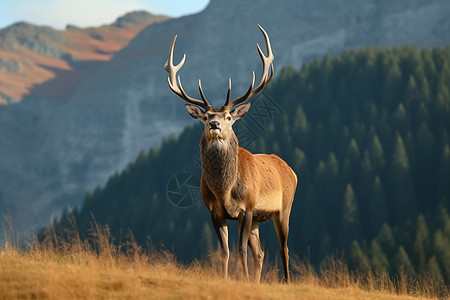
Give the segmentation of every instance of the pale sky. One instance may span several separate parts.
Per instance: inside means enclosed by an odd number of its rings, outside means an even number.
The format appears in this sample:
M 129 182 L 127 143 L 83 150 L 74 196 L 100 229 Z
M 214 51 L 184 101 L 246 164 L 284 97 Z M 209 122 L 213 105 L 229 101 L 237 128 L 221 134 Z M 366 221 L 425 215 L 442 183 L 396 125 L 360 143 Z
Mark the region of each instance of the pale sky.
M 117 17 L 121 16 L 129 12 L 139 10 L 145 10 L 157 14 L 164 14 L 173 17 L 177 17 L 195 13 L 204 9 L 210 0 L 100 0 L 0 0 L 0 29 L 8 26 L 16 22 L 23 21 L 37 25 L 45 25 L 50 26 L 56 29 L 64 29 L 68 23 L 82 28 L 113 23 Z

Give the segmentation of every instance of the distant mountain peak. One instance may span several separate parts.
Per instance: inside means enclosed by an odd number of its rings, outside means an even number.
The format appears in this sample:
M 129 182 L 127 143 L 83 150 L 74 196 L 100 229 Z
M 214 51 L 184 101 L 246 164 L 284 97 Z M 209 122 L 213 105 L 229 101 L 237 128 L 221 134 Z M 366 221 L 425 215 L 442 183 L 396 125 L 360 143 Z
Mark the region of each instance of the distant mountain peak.
M 58 57 L 62 54 L 59 48 L 55 45 L 57 42 L 62 43 L 67 43 L 66 39 L 61 32 L 48 26 L 40 26 L 21 21 L 13 24 L 4 29 L 0 30 L 0 49 L 8 51 L 14 55 L 17 55 L 18 47 L 21 47 L 37 53 L 51 57 Z
M 115 22 L 111 24 L 111 26 L 120 27 L 127 27 L 131 25 L 139 24 L 150 21 L 162 21 L 170 18 L 168 16 L 160 15 L 155 15 L 146 11 L 134 11 L 126 14 L 118 18 Z
M 57 32 L 58 30 L 51 28 L 53 27 L 47 26 L 35 25 L 24 21 L 21 21 L 14 23 L 7 27 L 3 29 L 0 29 L 0 35 L 9 34 L 13 34 L 17 35 L 24 34 L 24 32 Z

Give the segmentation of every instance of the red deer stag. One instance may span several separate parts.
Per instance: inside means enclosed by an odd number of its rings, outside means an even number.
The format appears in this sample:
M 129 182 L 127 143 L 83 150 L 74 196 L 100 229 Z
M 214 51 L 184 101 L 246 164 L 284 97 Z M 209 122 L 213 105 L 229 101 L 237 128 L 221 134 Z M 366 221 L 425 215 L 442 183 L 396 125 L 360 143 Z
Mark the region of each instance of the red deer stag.
M 177 36 L 173 39 L 170 49 L 169 57 L 164 67 L 169 74 L 168 81 L 169 86 L 172 91 L 190 104 L 185 104 L 188 113 L 194 118 L 203 122 L 205 126 L 200 142 L 202 171 L 200 188 L 203 200 L 210 212 L 221 250 L 221 260 L 224 276 L 228 278 L 228 262 L 229 256 L 227 219 L 238 220 L 239 228 L 239 254 L 242 264 L 245 278 L 249 281 L 249 276 L 247 264 L 247 243 L 252 252 L 255 266 L 252 276 L 256 282 L 260 281 L 264 253 L 259 237 L 259 223 L 273 219 L 281 247 L 280 251 L 284 269 L 284 275 L 283 282 L 289 282 L 288 260 L 289 260 L 287 241 L 289 228 L 289 218 L 297 183 L 297 176 L 285 161 L 275 155 L 257 154 L 252 154 L 238 145 L 238 140 L 232 128 L 233 123 L 246 115 L 250 107 L 250 102 L 240 104 L 258 93 L 273 77 L 273 56 L 268 35 L 260 25 L 259 27 L 266 41 L 267 53 L 267 58 L 257 44 L 257 48 L 263 64 L 262 75 L 258 85 L 254 89 L 255 77 L 254 71 L 252 82 L 245 95 L 230 101 L 231 79 L 229 79 L 229 85 L 225 104 L 219 109 L 214 108 L 210 105 L 205 97 L 199 79 L 199 90 L 202 101 L 188 96 L 182 87 L 180 77 L 175 76 L 185 62 L 185 54 L 178 65 L 173 65 L 173 56 L 174 46 Z

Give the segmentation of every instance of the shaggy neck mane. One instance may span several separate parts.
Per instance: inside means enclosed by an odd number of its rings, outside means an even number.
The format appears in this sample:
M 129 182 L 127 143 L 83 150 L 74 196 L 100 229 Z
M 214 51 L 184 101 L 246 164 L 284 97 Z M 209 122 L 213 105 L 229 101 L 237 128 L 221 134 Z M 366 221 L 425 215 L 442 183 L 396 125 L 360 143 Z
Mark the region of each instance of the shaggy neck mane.
M 232 187 L 236 181 L 238 164 L 238 140 L 234 133 L 233 133 L 229 140 L 209 140 L 203 135 L 200 143 L 202 167 L 202 175 L 211 190 L 217 195 L 223 194 L 232 188 Z

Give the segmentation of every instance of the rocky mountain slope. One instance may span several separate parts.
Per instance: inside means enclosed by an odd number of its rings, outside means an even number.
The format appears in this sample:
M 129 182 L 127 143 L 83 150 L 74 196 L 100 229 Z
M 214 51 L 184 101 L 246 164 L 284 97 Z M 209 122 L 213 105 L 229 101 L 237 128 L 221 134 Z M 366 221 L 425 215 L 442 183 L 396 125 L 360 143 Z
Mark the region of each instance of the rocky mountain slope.
M 65 104 L 75 92 L 80 82 L 89 74 L 96 71 L 129 42 L 140 31 L 148 25 L 165 21 L 168 17 L 137 10 L 120 17 L 113 24 L 83 29 L 68 25 L 66 30 L 60 31 L 44 26 L 37 26 L 23 22 L 17 23 L 0 30 L 0 152 L 3 159 L 0 165 L 0 215 L 11 215 L 17 228 L 34 228 L 36 223 L 42 224 L 48 221 L 52 200 L 63 205 L 73 204 L 67 195 L 77 195 L 77 199 L 84 193 L 83 188 L 78 188 L 79 180 L 68 179 L 63 181 L 74 182 L 72 186 L 61 186 L 61 175 L 64 162 L 58 158 L 63 152 L 64 147 L 54 148 L 61 142 L 61 136 L 55 136 L 53 131 L 67 122 Z M 57 198 L 64 191 L 64 198 Z M 74 165 L 68 169 L 74 170 Z M 36 221 L 39 216 L 44 217 Z
M 77 85 L 87 73 L 91 72 L 102 62 L 110 60 L 114 53 L 123 48 L 141 30 L 150 24 L 166 20 L 168 17 L 155 15 L 142 11 L 138 11 L 126 15 L 118 19 L 113 24 L 83 29 L 68 25 L 65 31 L 60 31 L 44 26 L 37 26 L 24 22 L 16 23 L 0 31 L 0 103 L 18 102 L 26 96 L 33 98 L 50 98 L 60 100 L 64 100 L 70 97 Z
M 162 138 L 179 132 L 189 121 L 181 100 L 171 93 L 167 86 L 167 74 L 162 68 L 167 57 L 170 43 L 174 35 L 179 34 L 174 56 L 177 63 L 185 52 L 188 58 L 180 73 L 185 89 L 191 96 L 198 97 L 196 79 L 201 78 L 206 97 L 214 104 L 221 105 L 225 98 L 228 76 L 233 79 L 232 97 L 242 94 L 250 83 L 252 69 L 259 76 L 261 67 L 255 44 L 265 44 L 256 24 L 261 24 L 270 36 L 275 57 L 275 73 L 283 66 L 290 65 L 300 68 L 303 62 L 350 48 L 412 44 L 422 48 L 449 44 L 450 38 L 450 2 L 443 0 L 356 1 L 348 0 L 338 2 L 330 0 L 311 1 L 288 0 L 282 4 L 272 1 L 226 1 L 212 0 L 206 9 L 201 13 L 150 25 L 133 39 L 129 45 L 114 55 L 111 60 L 85 72 L 70 89 L 62 88 L 66 101 L 54 101 L 50 95 L 58 92 L 59 80 L 65 73 L 63 68 L 56 68 L 59 73 L 53 79 L 33 88 L 37 92 L 26 97 L 22 103 L 0 107 L 0 155 L 4 158 L 0 163 L 0 189 L 4 206 L 21 229 L 31 229 L 48 222 L 52 213 L 57 213 L 68 204 L 72 206 L 79 204 L 85 191 L 105 182 L 111 173 L 124 167 L 137 156 L 140 150 L 159 144 Z M 18 68 L 12 64 L 2 63 L 11 69 Z M 51 48 L 41 50 L 52 52 Z M 84 71 L 82 62 L 79 68 Z

